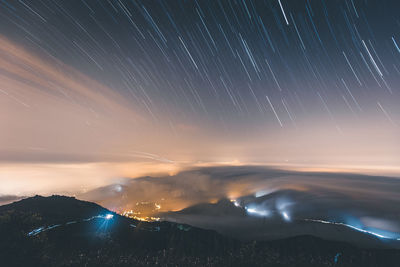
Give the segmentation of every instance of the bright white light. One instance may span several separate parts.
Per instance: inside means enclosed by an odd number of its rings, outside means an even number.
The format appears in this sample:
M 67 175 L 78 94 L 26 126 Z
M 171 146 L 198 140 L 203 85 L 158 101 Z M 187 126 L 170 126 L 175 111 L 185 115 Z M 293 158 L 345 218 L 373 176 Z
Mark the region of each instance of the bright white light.
M 115 185 L 115 191 L 120 192 L 122 191 L 122 186 L 120 185 Z
M 240 204 L 234 199 L 230 199 L 230 200 L 236 207 L 240 207 Z
M 269 216 L 270 214 L 271 213 L 267 210 L 261 210 L 254 208 L 246 208 L 247 212 L 255 215 L 262 216 Z
M 108 219 L 112 219 L 114 215 L 112 214 L 107 214 L 105 217 L 105 219 L 110 220 Z
M 290 218 L 288 214 L 286 214 L 288 213 L 284 211 L 281 213 L 285 221 L 290 221 Z

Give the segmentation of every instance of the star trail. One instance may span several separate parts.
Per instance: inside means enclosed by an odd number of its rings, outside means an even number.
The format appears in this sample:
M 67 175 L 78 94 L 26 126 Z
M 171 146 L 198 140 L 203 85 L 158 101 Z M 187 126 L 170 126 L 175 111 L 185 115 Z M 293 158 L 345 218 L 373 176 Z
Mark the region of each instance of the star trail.
M 174 172 L 179 164 L 232 162 L 274 164 L 298 164 L 303 167 L 324 166 L 382 169 L 392 169 L 400 163 L 400 104 L 399 84 L 400 80 L 400 20 L 397 1 L 359 0 L 243 0 L 181 1 L 97 0 L 49 1 L 5 0 L 0 2 L 1 65 L 0 70 L 0 109 L 1 141 L 0 156 L 10 177 L 17 173 L 15 163 L 70 164 L 124 164 L 128 162 L 152 162 L 168 166 L 159 168 Z M 109 176 L 134 176 L 125 165 Z

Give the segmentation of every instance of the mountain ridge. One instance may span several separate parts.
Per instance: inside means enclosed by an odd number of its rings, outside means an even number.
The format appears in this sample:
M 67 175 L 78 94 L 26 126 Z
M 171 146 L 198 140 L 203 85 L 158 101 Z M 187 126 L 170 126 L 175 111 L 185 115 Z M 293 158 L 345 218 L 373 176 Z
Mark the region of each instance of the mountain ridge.
M 8 266 L 144 266 L 189 266 L 242 266 L 246 265 L 265 266 L 378 266 L 373 264 L 385 260 L 388 266 L 395 266 L 400 258 L 400 250 L 369 250 L 356 247 L 346 243 L 325 240 L 311 236 L 299 236 L 280 240 L 259 242 L 257 241 L 243 242 L 222 235 L 214 231 L 171 222 L 142 222 L 121 216 L 94 203 L 79 200 L 72 197 L 58 196 L 45 197 L 35 196 L 6 205 L 0 206 L 0 260 Z M 41 228 L 48 229 L 29 236 L 33 230 Z

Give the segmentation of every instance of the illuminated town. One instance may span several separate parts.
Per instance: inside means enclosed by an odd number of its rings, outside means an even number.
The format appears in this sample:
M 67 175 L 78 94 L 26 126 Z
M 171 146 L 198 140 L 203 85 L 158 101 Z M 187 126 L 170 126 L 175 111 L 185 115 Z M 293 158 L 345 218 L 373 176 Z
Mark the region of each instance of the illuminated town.
M 160 219 L 161 218 L 151 216 L 151 214 L 153 214 L 157 212 L 161 209 L 161 205 L 156 203 L 146 202 L 137 202 L 135 205 L 135 210 L 129 210 L 123 211 L 120 215 L 137 220 L 142 221 L 150 222 L 159 221 Z
M 0 0 L 0 267 L 160 267 L 179 266 L 202 267 L 400 267 L 400 0 Z

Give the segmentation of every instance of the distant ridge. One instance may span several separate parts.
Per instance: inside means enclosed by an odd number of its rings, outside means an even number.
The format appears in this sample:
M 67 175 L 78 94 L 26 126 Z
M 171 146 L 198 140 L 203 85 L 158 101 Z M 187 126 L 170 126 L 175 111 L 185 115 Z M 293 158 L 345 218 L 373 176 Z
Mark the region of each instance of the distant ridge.
M 400 259 L 400 250 L 361 249 L 345 243 L 329 241 L 310 236 L 302 236 L 267 242 L 241 242 L 219 234 L 214 231 L 168 222 L 141 222 L 118 215 L 94 203 L 79 200 L 74 197 L 56 196 L 47 197 L 37 196 L 25 199 L 0 207 L 0 263 L 5 266 L 337 266 L 377 266 L 383 262 L 388 266 L 397 266 Z M 220 205 L 228 205 L 222 201 Z

